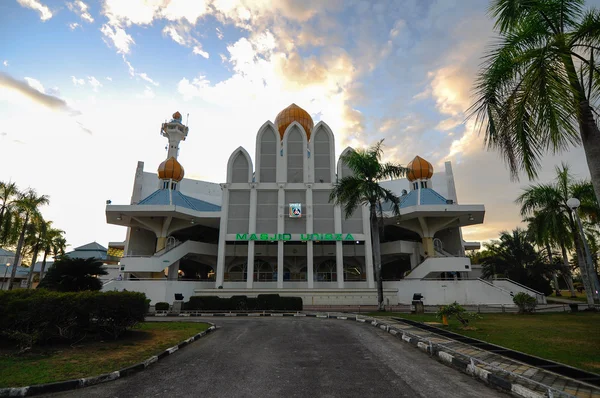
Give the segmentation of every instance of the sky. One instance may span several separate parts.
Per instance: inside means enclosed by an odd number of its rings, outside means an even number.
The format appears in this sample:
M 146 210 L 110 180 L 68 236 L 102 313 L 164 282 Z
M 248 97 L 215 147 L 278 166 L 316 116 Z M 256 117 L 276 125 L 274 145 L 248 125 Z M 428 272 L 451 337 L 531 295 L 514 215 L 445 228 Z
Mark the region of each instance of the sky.
M 166 155 L 166 141 L 159 133 L 160 125 L 176 111 L 181 111 L 190 129 L 187 140 L 180 145 L 180 158 L 188 178 L 224 182 L 228 157 L 240 145 L 254 157 L 255 136 L 261 125 L 293 102 L 309 112 L 316 123 L 323 120 L 332 128 L 336 138 L 336 157 L 346 146 L 363 147 L 385 138 L 385 158 L 406 165 L 416 154 L 428 160 L 440 171 L 448 159 L 453 165 L 459 204 L 485 204 L 485 223 L 462 229 L 465 240 L 487 241 L 520 224 L 521 218 L 514 200 L 530 182 L 525 175 L 514 182 L 498 153 L 486 151 L 472 120 L 464 118 L 473 100 L 471 92 L 482 58 L 496 39 L 492 21 L 487 14 L 487 0 L 407 0 L 403 1 L 317 0 L 74 0 L 1 0 L 0 11 L 0 181 L 15 181 L 21 189 L 30 187 L 50 196 L 50 205 L 42 209 L 43 216 L 64 231 L 72 248 L 95 240 L 103 245 L 125 239 L 125 228 L 106 224 L 104 209 L 108 198 L 115 204 L 129 204 L 137 161 L 145 161 L 145 171 L 153 172 Z M 553 180 L 555 165 L 567 162 L 577 178 L 589 178 L 582 148 L 572 148 L 566 153 L 546 156 L 537 183 Z

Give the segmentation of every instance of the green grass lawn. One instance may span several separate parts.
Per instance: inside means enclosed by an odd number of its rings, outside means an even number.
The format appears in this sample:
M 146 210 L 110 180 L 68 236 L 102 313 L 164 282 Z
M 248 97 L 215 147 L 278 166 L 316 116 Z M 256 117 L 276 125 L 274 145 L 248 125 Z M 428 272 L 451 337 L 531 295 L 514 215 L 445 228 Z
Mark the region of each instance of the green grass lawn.
M 142 361 L 206 329 L 211 326 L 204 323 L 172 322 L 150 322 L 140 324 L 139 328 L 130 331 L 119 340 L 93 341 L 83 343 L 73 348 L 69 345 L 34 348 L 33 352 L 23 355 L 16 355 L 14 348 L 6 346 L 0 348 L 0 387 L 14 387 L 32 385 L 59 381 L 98 375 L 118 370 Z
M 571 297 L 571 294 L 569 290 L 561 290 L 561 294 L 563 295 L 558 297 L 558 298 L 571 300 L 576 301 L 587 302 L 587 299 L 585 291 L 580 293 L 580 292 L 575 291 L 577 297 Z M 557 297 L 554 291 L 550 296 L 546 298 L 552 300 L 550 299 Z
M 481 314 L 483 319 L 470 321 L 471 325 L 478 330 L 463 330 L 459 322 L 454 319 L 449 320 L 448 330 L 467 336 L 537 356 L 596 373 L 600 373 L 600 313 L 579 313 L 553 313 L 528 315 L 508 314 Z M 422 315 L 383 313 L 383 316 L 394 316 L 424 322 L 442 322 L 433 314 L 426 314 Z M 370 316 L 382 316 L 381 313 L 371 313 Z

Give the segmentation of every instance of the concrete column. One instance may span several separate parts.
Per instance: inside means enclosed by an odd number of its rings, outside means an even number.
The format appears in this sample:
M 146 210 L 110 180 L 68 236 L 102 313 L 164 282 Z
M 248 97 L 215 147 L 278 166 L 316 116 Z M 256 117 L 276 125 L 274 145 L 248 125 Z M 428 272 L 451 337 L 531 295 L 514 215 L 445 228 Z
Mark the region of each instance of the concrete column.
M 307 276 L 308 288 L 313 290 L 314 286 L 314 249 L 313 242 L 308 240 L 307 245 Z
M 224 279 L 225 255 L 226 243 L 226 239 L 228 216 L 229 194 L 228 189 L 226 183 L 221 185 L 223 193 L 222 198 L 221 215 L 218 246 L 217 261 L 216 279 L 215 288 L 223 285 Z
M 285 225 L 285 196 L 284 184 L 280 184 L 278 192 L 278 234 L 283 234 Z M 282 290 L 283 286 L 284 260 L 284 241 L 278 241 L 277 271 L 277 288 Z
M 248 228 L 249 234 L 256 233 L 257 200 L 257 192 L 255 184 L 252 184 L 250 192 L 250 198 L 249 221 L 249 230 Z M 255 241 L 248 241 L 247 274 L 247 283 L 246 285 L 247 289 L 252 289 L 253 285 L 254 260 L 255 254 Z
M 344 287 L 343 257 L 343 249 L 341 241 L 336 241 L 336 262 L 337 284 L 337 288 L 343 289 Z M 334 229 L 336 234 L 342 233 L 342 211 L 340 205 L 336 205 L 334 208 Z
M 168 267 L 168 277 L 167 275 L 168 280 L 177 280 L 178 278 L 178 274 L 180 262 L 178 259 L 177 261 L 172 264 Z
M 306 193 L 307 213 L 306 228 L 306 232 L 311 235 L 314 231 L 313 193 L 312 188 L 312 184 L 308 184 Z M 314 288 L 314 247 L 312 241 L 307 241 L 307 276 L 308 288 L 310 289 Z
M 423 246 L 425 253 L 425 257 L 435 257 L 435 251 L 433 241 L 433 237 L 423 237 L 422 240 Z
M 375 288 L 374 272 L 373 265 L 373 261 L 372 244 L 370 228 L 369 216 L 369 212 L 368 208 L 363 206 L 362 209 L 363 226 L 363 230 L 365 238 L 364 245 L 365 243 L 365 265 L 367 276 L 367 282 L 368 288 Z
M 155 253 L 156 253 L 164 249 L 166 245 L 166 237 L 162 236 L 163 237 L 158 237 L 157 240 Z

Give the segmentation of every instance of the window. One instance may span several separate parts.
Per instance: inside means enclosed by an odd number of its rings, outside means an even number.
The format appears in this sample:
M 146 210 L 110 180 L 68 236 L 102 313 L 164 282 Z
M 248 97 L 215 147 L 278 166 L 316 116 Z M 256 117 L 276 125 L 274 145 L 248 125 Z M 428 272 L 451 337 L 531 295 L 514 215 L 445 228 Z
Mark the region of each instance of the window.
M 169 181 L 163 181 L 163 188 L 161 189 L 168 189 L 169 187 Z
M 171 185 L 171 189 L 174 190 L 176 190 L 177 184 L 178 183 L 173 182 Z
M 362 281 L 366 280 L 366 276 L 362 271 L 362 267 L 353 265 L 350 265 L 344 264 L 344 280 L 347 281 Z
M 413 189 L 416 190 L 418 189 L 418 182 L 414 182 L 413 185 Z
M 255 260 L 254 265 L 254 281 L 272 281 L 277 280 L 277 274 L 274 270 L 272 265 L 265 261 L 261 260 Z
M 421 184 L 421 188 L 427 188 L 427 183 L 426 181 L 422 181 Z
M 317 271 L 315 275 L 316 281 L 329 282 L 333 282 L 337 281 L 336 264 L 335 260 L 326 260 L 317 267 Z

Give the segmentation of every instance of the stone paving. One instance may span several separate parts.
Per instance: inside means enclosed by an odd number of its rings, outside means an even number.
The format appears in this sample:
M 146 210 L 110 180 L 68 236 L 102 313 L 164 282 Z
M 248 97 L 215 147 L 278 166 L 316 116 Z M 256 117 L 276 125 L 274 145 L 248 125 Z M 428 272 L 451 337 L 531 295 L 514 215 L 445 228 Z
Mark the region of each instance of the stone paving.
M 443 350 L 470 362 L 472 357 L 476 366 L 496 374 L 502 373 L 505 378 L 513 383 L 520 384 L 545 396 L 561 397 L 594 398 L 600 398 L 600 387 L 598 387 L 557 374 L 550 371 L 529 365 L 520 362 L 503 356 L 499 354 L 479 349 L 468 344 L 437 335 L 433 333 L 387 317 L 376 319 L 389 325 L 394 328 L 428 341 L 439 346 Z M 544 386 L 552 388 L 550 392 Z

